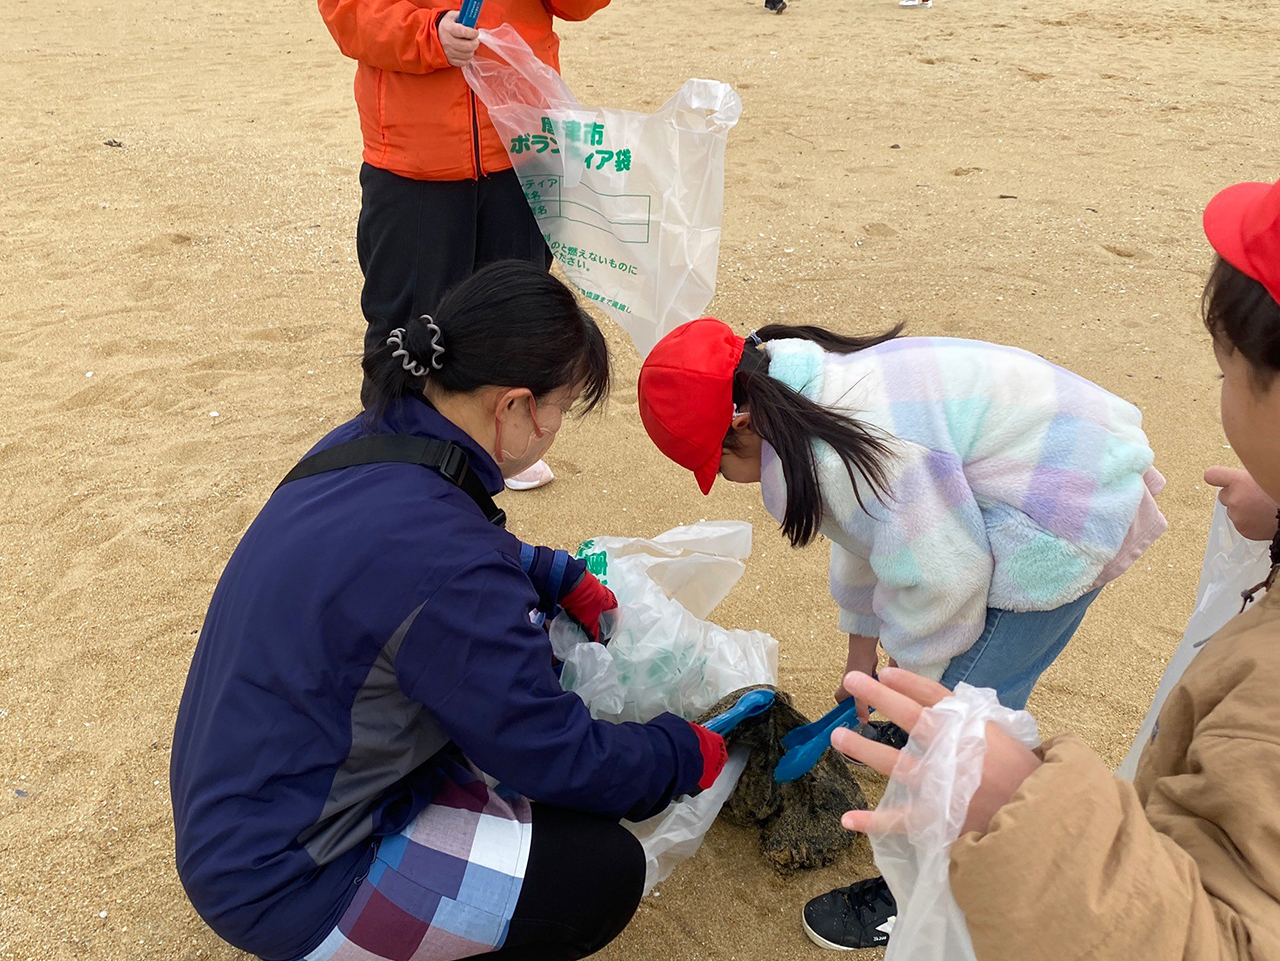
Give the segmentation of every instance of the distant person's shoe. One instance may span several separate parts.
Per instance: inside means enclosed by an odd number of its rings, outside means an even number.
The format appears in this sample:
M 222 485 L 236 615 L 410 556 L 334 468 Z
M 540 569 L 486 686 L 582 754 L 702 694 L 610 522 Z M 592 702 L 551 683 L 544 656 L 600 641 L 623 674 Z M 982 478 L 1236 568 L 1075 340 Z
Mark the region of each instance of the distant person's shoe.
M 887 943 L 896 920 L 896 903 L 883 877 L 877 877 L 835 890 L 810 900 L 803 910 L 802 921 L 805 932 L 811 941 L 824 949 L 849 951 L 882 946 Z
M 765 9 L 776 14 L 780 14 L 787 9 L 787 5 L 786 0 L 765 0 Z
M 505 480 L 505 486 L 509 489 L 515 491 L 530 490 L 544 486 L 554 481 L 554 475 L 551 469 L 545 462 L 540 460 L 524 471 Z
M 899 7 L 906 7 L 931 8 L 933 4 L 931 0 L 899 0 Z

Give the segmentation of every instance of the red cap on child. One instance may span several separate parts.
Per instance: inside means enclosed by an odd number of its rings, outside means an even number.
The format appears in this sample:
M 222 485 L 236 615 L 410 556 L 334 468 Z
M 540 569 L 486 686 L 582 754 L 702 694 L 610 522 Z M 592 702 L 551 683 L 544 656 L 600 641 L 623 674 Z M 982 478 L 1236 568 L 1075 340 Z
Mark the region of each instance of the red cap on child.
M 1211 245 L 1219 255 L 1238 270 L 1262 284 L 1276 301 L 1280 303 L 1280 182 L 1273 184 L 1247 182 L 1234 185 L 1219 192 L 1208 204 L 1203 219 L 1205 233 Z
M 640 416 L 649 436 L 667 457 L 694 473 L 703 494 L 709 493 L 719 469 L 723 445 L 733 419 L 733 376 L 743 354 L 745 340 L 720 320 L 705 318 L 682 325 L 662 339 L 647 356 L 639 376 L 638 393 Z

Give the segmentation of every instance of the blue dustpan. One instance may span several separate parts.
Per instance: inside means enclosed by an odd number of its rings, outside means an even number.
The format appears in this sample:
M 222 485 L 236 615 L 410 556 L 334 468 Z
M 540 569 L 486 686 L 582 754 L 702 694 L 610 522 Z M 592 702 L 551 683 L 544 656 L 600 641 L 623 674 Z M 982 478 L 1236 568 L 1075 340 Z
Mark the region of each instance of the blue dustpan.
M 746 692 L 731 708 L 711 719 L 703 726 L 723 737 L 731 731 L 743 720 L 762 714 L 774 704 L 775 692 L 767 689 L 757 689 Z
M 847 727 L 856 722 L 857 705 L 853 698 L 849 698 L 819 720 L 789 732 L 782 740 L 782 745 L 788 750 L 775 766 L 774 779 L 780 783 L 788 783 L 797 780 L 812 769 L 830 744 L 831 735 L 839 727 Z

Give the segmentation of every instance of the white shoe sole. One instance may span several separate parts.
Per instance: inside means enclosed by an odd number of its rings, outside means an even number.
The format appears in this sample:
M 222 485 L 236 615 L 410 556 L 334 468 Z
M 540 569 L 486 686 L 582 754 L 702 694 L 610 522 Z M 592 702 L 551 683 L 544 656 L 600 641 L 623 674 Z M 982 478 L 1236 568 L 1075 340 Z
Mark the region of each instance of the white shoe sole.
M 852 951 L 857 949 L 837 944 L 827 940 L 813 931 L 804 918 L 802 912 L 802 926 L 805 933 L 814 944 L 821 948 L 838 951 Z
M 544 462 L 540 461 L 519 474 L 505 480 L 505 485 L 509 490 L 518 491 L 524 491 L 539 488 L 550 484 L 555 478 L 554 472 Z

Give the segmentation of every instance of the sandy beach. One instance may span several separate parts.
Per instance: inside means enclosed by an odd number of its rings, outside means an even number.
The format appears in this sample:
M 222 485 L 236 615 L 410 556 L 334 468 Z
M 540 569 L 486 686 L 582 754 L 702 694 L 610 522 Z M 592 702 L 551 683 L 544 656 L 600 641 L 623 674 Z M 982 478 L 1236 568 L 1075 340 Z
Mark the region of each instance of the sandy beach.
M 175 710 L 208 600 L 227 557 L 273 487 L 312 442 L 357 411 L 360 277 L 354 246 L 361 141 L 350 87 L 354 65 L 339 54 L 313 4 L 219 0 L 209 4 L 10 0 L 0 43 L 0 493 L 0 958 L 70 961 L 241 959 L 193 914 L 173 870 L 167 763 Z M 933 10 L 900 10 L 892 0 L 797 0 L 778 18 L 748 0 L 706 0 L 693 9 L 619 0 L 587 23 L 562 25 L 564 74 L 582 101 L 647 111 L 691 76 L 729 81 L 744 99 L 744 118 L 730 136 L 719 291 L 709 310 L 744 332 L 767 321 L 812 322 L 856 332 L 907 322 L 912 333 L 980 338 L 1022 346 L 1075 370 L 1139 405 L 1168 486 L 1160 500 L 1171 529 L 1128 575 L 1106 590 L 1029 705 L 1045 732 L 1077 731 L 1113 764 L 1122 759 L 1190 612 L 1212 502 L 1203 467 L 1235 461 L 1217 422 L 1215 368 L 1197 310 L 1210 253 L 1199 226 L 1203 203 L 1227 182 L 1280 176 L 1280 88 L 1274 83 L 1280 1 L 1182 0 L 1139 6 L 1076 0 L 1017 7 L 967 0 L 936 0 Z M 515 531 L 527 540 L 571 547 L 592 534 L 647 535 L 702 518 L 746 518 L 757 526 L 747 575 L 715 616 L 726 625 L 766 629 L 781 641 L 781 683 L 812 716 L 826 710 L 844 659 L 821 548 L 789 550 L 751 488 L 722 484 L 709 499 L 648 443 L 635 411 L 635 351 L 611 325 L 618 386 L 608 410 L 565 429 L 550 457 L 560 479 L 546 490 L 503 498 Z M 865 842 L 837 866 L 782 881 L 761 858 L 750 831 L 718 824 L 699 854 L 643 904 L 634 923 L 603 956 L 613 961 L 823 958 L 800 932 L 798 913 L 806 898 L 875 871 Z

